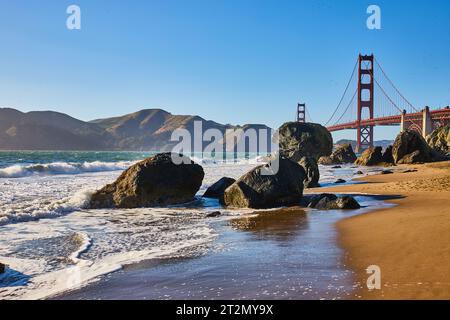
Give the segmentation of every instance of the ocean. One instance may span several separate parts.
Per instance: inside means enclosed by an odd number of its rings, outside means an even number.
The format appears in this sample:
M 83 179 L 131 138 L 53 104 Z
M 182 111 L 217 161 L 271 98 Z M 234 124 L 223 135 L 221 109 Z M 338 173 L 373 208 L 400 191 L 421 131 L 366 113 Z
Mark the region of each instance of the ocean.
M 205 179 L 196 199 L 188 204 L 163 208 L 92 210 L 85 209 L 91 194 L 106 184 L 114 181 L 124 169 L 153 153 L 142 152 L 0 152 L 0 262 L 10 265 L 6 273 L 0 276 L 0 299 L 40 299 L 53 297 L 114 299 L 126 297 L 140 299 L 243 297 L 250 298 L 340 298 L 352 292 L 354 284 L 350 272 L 340 261 L 342 254 L 336 242 L 334 223 L 340 219 L 386 205 L 381 201 L 362 195 L 358 197 L 363 209 L 348 212 L 336 211 L 321 212 L 308 210 L 295 216 L 265 221 L 257 231 L 238 227 L 240 219 L 252 219 L 255 209 L 232 210 L 221 207 L 217 200 L 200 198 L 207 187 L 224 176 L 237 178 L 263 161 L 261 157 L 241 155 L 231 162 L 218 159 L 204 159 L 194 156 L 193 160 L 202 165 L 205 171 Z M 379 170 L 346 165 L 341 168 L 320 167 L 322 185 L 331 185 L 338 177 L 350 181 L 357 170 L 370 174 Z M 219 211 L 223 214 L 218 218 L 206 218 L 207 213 Z M 257 271 L 262 278 L 254 277 L 255 261 L 259 261 Z M 130 282 L 133 277 L 146 278 L 147 282 L 138 281 Z M 328 280 L 334 282 L 331 290 Z

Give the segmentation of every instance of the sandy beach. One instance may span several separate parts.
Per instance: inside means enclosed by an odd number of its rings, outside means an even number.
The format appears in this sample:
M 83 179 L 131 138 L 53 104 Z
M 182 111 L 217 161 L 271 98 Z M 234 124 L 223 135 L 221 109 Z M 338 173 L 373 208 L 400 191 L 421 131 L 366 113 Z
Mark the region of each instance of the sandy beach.
M 450 232 L 450 161 L 437 163 L 393 167 L 394 174 L 383 174 L 358 178 L 363 184 L 317 189 L 313 192 L 367 193 L 388 196 L 389 202 L 397 205 L 395 207 L 374 211 L 342 220 L 337 223 L 340 244 L 346 252 L 344 262 L 354 270 L 361 285 L 358 296 L 365 299 L 450 299 Z M 366 268 L 371 265 L 378 265 L 381 269 L 382 289 L 369 291 L 366 286 L 367 277 Z M 404 172 L 412 170 L 416 172 Z

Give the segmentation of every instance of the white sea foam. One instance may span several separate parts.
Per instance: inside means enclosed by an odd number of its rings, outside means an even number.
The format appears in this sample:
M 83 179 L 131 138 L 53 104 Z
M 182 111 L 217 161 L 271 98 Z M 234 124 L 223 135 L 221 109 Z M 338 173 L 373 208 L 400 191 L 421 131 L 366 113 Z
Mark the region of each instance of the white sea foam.
M 0 169 L 0 178 L 19 178 L 34 175 L 47 175 L 70 174 L 76 174 L 94 172 L 124 170 L 134 163 L 129 161 L 111 162 L 106 162 L 96 161 L 94 162 L 75 163 L 71 162 L 57 162 L 42 164 L 19 165 L 15 165 Z

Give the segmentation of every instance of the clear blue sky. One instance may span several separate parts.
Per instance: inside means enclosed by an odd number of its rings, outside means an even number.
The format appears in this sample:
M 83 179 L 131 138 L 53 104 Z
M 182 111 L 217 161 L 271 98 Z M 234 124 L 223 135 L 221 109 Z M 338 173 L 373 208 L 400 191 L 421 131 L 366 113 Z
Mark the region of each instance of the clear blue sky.
M 417 106 L 450 105 L 450 1 L 351 1 L 202 0 L 115 1 L 111 0 L 0 0 L 0 105 L 14 107 L 23 111 L 36 110 L 56 110 L 84 120 L 123 114 L 146 108 L 163 108 L 175 114 L 194 114 L 223 123 L 264 123 L 274 127 L 294 118 L 296 102 L 306 101 L 314 122 L 326 121 L 336 105 L 348 79 L 358 53 L 374 53 L 403 93 Z M 82 12 L 82 28 L 79 32 L 66 30 L 66 7 L 71 4 L 80 5 Z M 366 25 L 366 10 L 369 4 L 378 4 L 382 11 L 382 30 L 367 30 Z M 392 138 L 397 129 L 376 129 L 376 138 Z M 352 132 L 335 136 L 353 138 Z

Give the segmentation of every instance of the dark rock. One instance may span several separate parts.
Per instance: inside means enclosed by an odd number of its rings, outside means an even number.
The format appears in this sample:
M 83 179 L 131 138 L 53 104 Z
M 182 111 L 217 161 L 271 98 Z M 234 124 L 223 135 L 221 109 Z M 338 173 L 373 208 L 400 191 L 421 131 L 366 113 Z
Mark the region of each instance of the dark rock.
M 224 177 L 209 187 L 204 194 L 203 197 L 221 199 L 219 198 L 223 197 L 224 191 L 236 181 L 235 179 L 226 177 Z
M 3 274 L 4 273 L 6 269 L 6 265 L 5 265 L 2 263 L 0 263 L 0 274 Z
M 323 195 L 318 195 L 314 202 L 312 200 L 309 207 L 321 210 L 332 210 L 339 209 L 343 210 L 352 209 L 359 209 L 360 205 L 352 196 L 348 196 L 338 197 L 334 195 L 330 194 L 321 194 Z
M 272 161 L 265 165 L 259 166 L 253 169 L 244 175 L 228 188 L 225 191 L 222 203 L 227 206 L 241 208 L 268 208 L 293 205 L 299 204 L 303 194 L 303 182 L 306 177 L 305 169 L 297 163 L 281 157 L 278 161 Z
M 419 171 L 416 169 L 409 169 L 402 171 L 402 173 L 413 173 Z
M 338 209 L 360 209 L 361 207 L 359 203 L 351 196 L 343 196 L 345 197 L 338 198 L 336 201 L 336 205 Z
M 318 166 L 315 158 L 311 157 L 303 157 L 298 163 L 299 163 L 299 165 L 303 167 L 306 173 L 306 177 L 304 181 L 304 188 L 313 188 L 320 187 L 320 186 L 318 182 L 320 178 L 320 174 Z
M 334 164 L 338 164 L 353 163 L 355 162 L 357 158 L 354 152 L 351 144 L 346 144 L 338 146 L 331 156 L 331 159 Z
M 180 155 L 169 153 L 162 153 L 146 159 L 132 166 L 123 172 L 115 182 L 104 187 L 93 195 L 90 202 L 90 208 L 132 208 L 158 206 L 171 205 L 184 203 L 192 200 L 201 186 L 204 175 L 203 168 L 186 157 Z M 173 159 L 183 161 L 179 164 L 174 164 Z
M 221 215 L 221 212 L 219 211 L 214 211 L 216 212 L 212 212 L 206 215 L 206 217 L 210 218 L 213 217 L 217 217 Z
M 346 180 L 342 179 L 337 179 L 335 182 L 335 184 L 339 184 L 346 183 Z
M 321 205 L 322 205 L 326 202 L 330 201 L 334 201 L 337 200 L 337 196 L 333 194 L 323 193 L 324 194 L 315 195 L 311 198 L 309 203 L 308 206 L 308 207 L 312 208 L 316 208 L 318 204 L 318 203 L 322 201 Z
M 450 154 L 450 124 L 443 126 L 435 130 L 429 135 L 426 137 L 426 141 L 431 148 L 437 152 L 444 156 L 449 156 Z
M 339 165 L 338 165 L 337 166 L 333 166 L 332 169 L 339 169 L 343 167 Z
M 394 172 L 390 170 L 384 170 L 380 173 L 383 174 L 393 174 Z
M 386 164 L 394 164 L 395 162 L 392 154 L 393 146 L 388 146 L 384 152 L 382 156 L 382 162 Z
M 295 162 L 299 162 L 302 157 L 312 157 L 316 159 L 320 158 L 322 156 L 328 156 L 332 154 L 333 142 L 332 137 L 329 131 L 324 127 L 319 124 L 294 122 L 284 123 L 279 129 L 277 136 L 279 144 L 280 154 L 285 157 Z
M 358 171 L 354 174 L 361 175 L 365 174 L 361 171 Z
M 371 148 L 367 148 L 355 162 L 355 164 L 365 166 L 374 166 L 381 163 L 382 161 L 382 148 L 380 147 L 369 147 Z
M 415 131 L 411 130 L 406 130 L 398 135 L 394 143 L 392 151 L 393 158 L 396 164 L 404 164 L 421 163 L 428 162 L 432 161 L 432 154 L 430 146 L 429 146 L 421 135 Z

